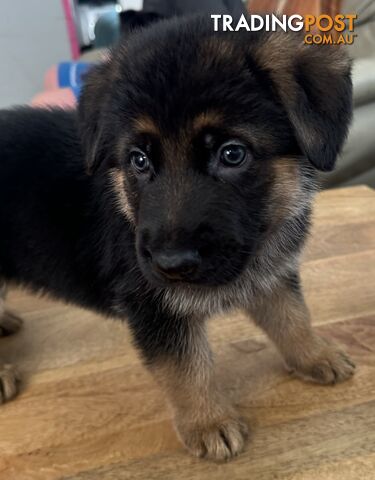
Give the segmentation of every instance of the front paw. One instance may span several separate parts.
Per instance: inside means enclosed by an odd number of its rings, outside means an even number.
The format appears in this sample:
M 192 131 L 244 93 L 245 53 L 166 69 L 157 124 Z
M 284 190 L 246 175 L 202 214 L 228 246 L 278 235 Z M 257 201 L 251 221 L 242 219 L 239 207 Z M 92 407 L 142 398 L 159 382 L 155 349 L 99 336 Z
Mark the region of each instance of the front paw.
M 192 454 L 199 457 L 217 461 L 226 461 L 236 456 L 243 451 L 248 435 L 248 428 L 245 422 L 241 418 L 232 415 L 204 421 L 182 422 L 176 422 L 177 431 L 183 443 Z
M 294 365 L 290 365 L 292 372 L 303 379 L 323 384 L 334 384 L 345 381 L 353 376 L 355 372 L 355 365 L 348 355 L 338 347 L 327 342 L 325 340 L 319 339 L 317 346 L 310 354 L 305 355 L 304 361 L 300 361 L 294 362 Z

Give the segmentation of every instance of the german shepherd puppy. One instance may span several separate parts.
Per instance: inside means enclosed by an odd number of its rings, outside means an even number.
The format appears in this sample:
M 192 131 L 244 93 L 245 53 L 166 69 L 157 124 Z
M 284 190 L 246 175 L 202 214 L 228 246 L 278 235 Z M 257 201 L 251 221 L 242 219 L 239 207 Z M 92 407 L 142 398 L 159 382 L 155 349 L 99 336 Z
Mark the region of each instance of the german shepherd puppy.
M 317 171 L 331 171 L 347 132 L 352 110 L 350 64 L 339 46 L 306 46 L 298 33 L 260 32 L 215 33 L 210 19 L 190 18 L 162 21 L 134 34 L 89 74 L 77 113 L 59 110 L 15 109 L 0 113 L 0 271 L 3 299 L 8 282 L 21 285 L 129 322 L 136 345 L 150 370 L 163 388 L 173 408 L 176 429 L 183 443 L 195 455 L 221 460 L 237 455 L 244 447 L 247 428 L 215 382 L 205 324 L 208 316 L 237 306 L 245 309 L 276 345 L 289 368 L 302 378 L 329 385 L 351 377 L 355 366 L 344 352 L 313 333 L 299 280 L 299 257 L 310 226 L 311 207 L 315 192 Z M 11 366 L 0 367 L 2 402 L 16 394 L 16 376 Z M 6 312 L 1 302 L 1 331 L 6 335 L 19 328 L 19 321 Z

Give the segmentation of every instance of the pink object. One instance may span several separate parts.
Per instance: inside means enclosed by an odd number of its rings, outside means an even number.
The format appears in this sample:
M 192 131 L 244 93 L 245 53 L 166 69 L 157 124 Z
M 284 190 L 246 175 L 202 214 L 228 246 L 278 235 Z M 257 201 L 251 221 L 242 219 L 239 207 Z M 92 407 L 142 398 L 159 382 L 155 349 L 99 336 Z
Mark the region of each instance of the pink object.
M 62 0 L 62 3 L 64 11 L 70 43 L 71 49 L 72 59 L 75 60 L 79 59 L 80 51 L 79 44 L 77 36 L 72 9 L 72 4 L 71 0 Z
M 54 90 L 58 88 L 58 70 L 56 65 L 47 70 L 47 71 L 44 78 L 44 86 L 45 90 Z
M 75 108 L 77 103 L 75 96 L 73 92 L 70 88 L 64 88 L 62 89 L 58 89 L 46 91 L 38 94 L 33 98 L 31 102 L 31 106 L 36 107 L 43 108 L 54 107 L 58 107 L 66 109 Z

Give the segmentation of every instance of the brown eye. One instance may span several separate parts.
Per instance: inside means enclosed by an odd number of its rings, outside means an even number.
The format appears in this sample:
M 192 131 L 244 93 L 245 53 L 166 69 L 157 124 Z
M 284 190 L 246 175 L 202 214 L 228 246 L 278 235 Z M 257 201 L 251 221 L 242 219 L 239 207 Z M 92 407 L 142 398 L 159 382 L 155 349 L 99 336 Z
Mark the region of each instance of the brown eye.
M 247 151 L 246 147 L 240 144 L 226 144 L 221 147 L 219 151 L 219 157 L 220 161 L 224 166 L 229 167 L 235 167 L 239 166 L 244 162 L 247 157 Z
M 146 173 L 149 171 L 150 167 L 150 162 L 146 154 L 140 150 L 134 149 L 136 150 L 131 151 L 129 156 L 131 165 L 135 170 L 138 173 Z

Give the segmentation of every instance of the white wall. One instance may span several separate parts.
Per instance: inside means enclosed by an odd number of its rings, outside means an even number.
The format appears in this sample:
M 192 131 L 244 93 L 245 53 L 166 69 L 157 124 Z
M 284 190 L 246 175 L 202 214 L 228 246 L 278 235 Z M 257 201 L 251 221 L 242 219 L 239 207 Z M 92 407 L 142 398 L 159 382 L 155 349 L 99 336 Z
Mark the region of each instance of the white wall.
M 70 49 L 65 22 L 64 14 L 60 0 L 0 0 L 0 107 L 29 102 L 32 96 L 42 89 L 44 73 L 50 66 L 61 61 L 70 59 Z

